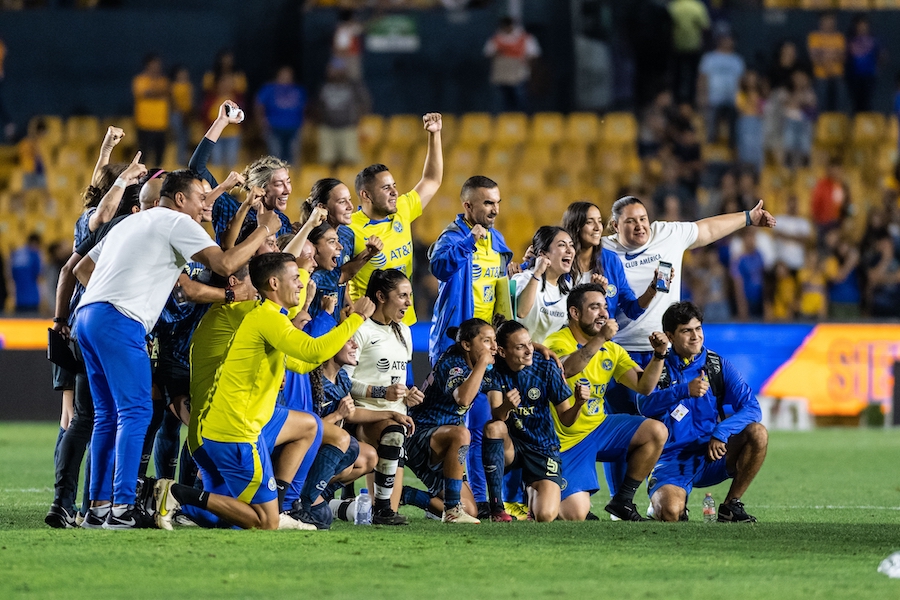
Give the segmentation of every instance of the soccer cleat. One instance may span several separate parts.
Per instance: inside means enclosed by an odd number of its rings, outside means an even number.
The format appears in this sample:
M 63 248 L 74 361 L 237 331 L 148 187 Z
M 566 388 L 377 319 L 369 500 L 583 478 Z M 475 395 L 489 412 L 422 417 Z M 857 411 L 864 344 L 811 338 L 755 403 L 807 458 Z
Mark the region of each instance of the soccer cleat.
M 155 485 L 158 480 L 147 476 L 143 477 L 138 477 L 135 496 L 135 506 L 148 515 L 153 515 L 155 511 L 154 494 Z
M 405 516 L 389 508 L 374 512 L 373 511 L 372 522 L 375 525 L 389 525 L 393 526 L 402 525 L 408 525 L 408 518 Z
M 91 529 L 101 529 L 105 523 L 107 514 L 105 512 L 102 516 L 98 515 L 94 508 L 89 508 L 81 525 L 82 528 Z M 110 510 L 107 506 L 106 511 Z
M 592 512 L 588 512 L 585 517 L 585 521 L 599 521 L 599 517 L 593 513 Z
M 86 517 L 84 513 L 83 514 L 80 510 L 76 513 L 75 518 L 75 527 L 81 527 Z
M 639 514 L 633 502 L 625 502 L 618 500 L 614 497 L 610 501 L 605 507 L 604 510 L 614 516 L 624 521 L 646 521 L 649 520 Z
M 516 520 L 504 510 L 501 509 L 491 513 L 490 518 L 490 522 L 511 522 Z
M 516 520 L 527 520 L 529 509 L 524 503 L 516 502 L 505 502 L 504 507 L 505 511 Z
M 312 524 L 303 522 L 294 518 L 287 513 L 280 513 L 278 530 L 293 530 L 314 531 L 318 530 L 316 526 Z
M 180 526 L 193 527 L 198 527 L 198 524 L 191 519 L 186 515 L 179 509 L 179 510 L 175 512 L 174 523 Z
M 757 522 L 757 518 L 746 513 L 743 503 L 738 499 L 733 499 L 725 503 L 720 504 L 718 511 L 717 522 L 734 522 L 753 523 Z
M 73 512 L 57 503 L 53 503 L 50 508 L 44 520 L 46 524 L 53 528 L 63 529 L 74 528 L 76 525 L 76 518 Z
M 445 523 L 456 523 L 481 524 L 480 520 L 470 515 L 463 509 L 462 505 L 458 505 L 444 511 L 441 520 Z
M 429 510 L 425 510 L 424 512 L 426 519 L 433 520 L 441 521 L 442 520 L 442 516 L 443 515 L 432 512 L 431 512 L 430 508 Z
M 302 502 L 299 499 L 294 501 L 291 510 L 286 513 L 292 518 L 305 524 L 308 524 L 319 530 L 329 530 L 333 521 L 334 516 L 328 504 L 324 502 L 308 508 L 304 507 Z
M 491 507 L 489 502 L 477 502 L 477 517 L 482 520 L 486 520 L 490 519 L 491 513 Z
M 103 529 L 114 530 L 153 528 L 153 519 L 132 505 L 119 516 L 115 516 L 114 510 L 110 510 L 105 521 L 102 526 Z
M 180 503 L 176 500 L 171 491 L 171 488 L 176 482 L 170 479 L 158 479 L 153 488 L 153 494 L 156 510 L 154 517 L 157 525 L 160 529 L 169 530 L 173 530 L 173 520 L 175 516 L 175 511 L 180 508 Z

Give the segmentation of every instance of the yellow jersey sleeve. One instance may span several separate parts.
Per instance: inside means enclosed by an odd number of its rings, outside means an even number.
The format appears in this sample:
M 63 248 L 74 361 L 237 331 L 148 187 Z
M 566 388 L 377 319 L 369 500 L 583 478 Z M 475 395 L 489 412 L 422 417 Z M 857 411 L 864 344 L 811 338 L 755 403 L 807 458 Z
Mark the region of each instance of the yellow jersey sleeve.
M 545 340 L 544 344 L 560 358 L 573 353 L 578 349 L 578 345 L 568 326 L 548 336 Z

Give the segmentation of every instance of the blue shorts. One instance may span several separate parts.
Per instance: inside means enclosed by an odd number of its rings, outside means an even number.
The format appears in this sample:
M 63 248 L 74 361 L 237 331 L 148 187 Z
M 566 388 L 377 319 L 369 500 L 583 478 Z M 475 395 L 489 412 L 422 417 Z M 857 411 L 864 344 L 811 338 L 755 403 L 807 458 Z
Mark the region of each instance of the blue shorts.
M 711 463 L 705 455 L 696 454 L 685 458 L 673 454 L 669 456 L 662 455 L 648 477 L 648 495 L 652 496 L 662 485 L 674 485 L 685 490 L 688 497 L 694 486 L 701 488 L 716 485 L 732 477 L 727 471 L 725 456 Z
M 218 442 L 203 438 L 200 446 L 192 455 L 199 467 L 205 490 L 209 492 L 232 497 L 248 504 L 261 504 L 277 499 L 278 493 L 269 451 L 264 438 L 260 436 L 256 443 L 242 442 Z
M 266 446 L 270 452 L 275 451 L 277 438 L 287 419 L 290 411 L 287 407 L 276 404 L 272 415 L 270 419 L 261 431 L 260 436 L 265 442 Z
M 646 419 L 642 417 L 630 415 L 608 415 L 600 425 L 579 443 L 561 453 L 562 491 L 561 498 L 564 499 L 573 494 L 586 491 L 592 494 L 599 490 L 596 462 L 600 460 L 606 462 L 625 460 L 631 440 L 640 426 Z

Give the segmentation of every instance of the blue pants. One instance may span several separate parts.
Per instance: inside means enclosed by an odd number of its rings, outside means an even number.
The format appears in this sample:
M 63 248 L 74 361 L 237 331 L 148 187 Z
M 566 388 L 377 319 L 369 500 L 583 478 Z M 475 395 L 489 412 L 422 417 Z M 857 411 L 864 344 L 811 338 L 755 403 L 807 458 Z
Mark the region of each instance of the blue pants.
M 467 459 L 467 470 L 468 480 L 476 502 L 487 502 L 487 487 L 482 458 L 482 444 L 484 427 L 491 418 L 490 404 L 485 394 L 479 392 L 467 414 L 467 426 L 470 432 L 471 441 Z
M 605 394 L 606 405 L 605 407 L 607 414 L 629 414 L 634 415 L 638 414 L 636 402 L 636 392 L 612 380 Z M 603 462 L 604 470 L 611 497 L 617 493 L 618 487 L 624 479 L 627 469 L 627 462 L 625 458 L 609 462 Z M 645 368 L 653 358 L 653 351 L 644 352 L 628 351 L 631 357 L 640 367 Z M 602 460 L 598 457 L 598 461 Z
M 150 361 L 145 344 L 146 333 L 143 324 L 125 316 L 108 303 L 94 303 L 80 308 L 76 317 L 76 334 L 83 355 L 94 405 L 95 420 L 91 445 L 92 470 L 90 484 L 90 498 L 95 501 L 111 500 L 116 504 L 134 504 L 135 490 L 144 439 L 152 414 Z

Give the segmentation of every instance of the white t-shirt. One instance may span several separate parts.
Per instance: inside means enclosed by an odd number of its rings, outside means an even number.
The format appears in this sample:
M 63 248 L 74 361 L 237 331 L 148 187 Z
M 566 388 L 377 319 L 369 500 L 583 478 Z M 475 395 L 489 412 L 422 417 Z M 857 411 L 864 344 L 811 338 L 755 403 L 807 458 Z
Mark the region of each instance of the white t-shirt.
M 188 215 L 163 207 L 155 207 L 128 217 L 112 228 L 105 238 L 87 254 L 96 264 L 88 285 L 80 302 L 80 306 L 101 302 L 108 302 L 125 315 L 143 324 L 147 332 L 152 330 L 185 264 L 198 252 L 216 245 L 207 232 Z
M 406 384 L 408 363 L 412 360 L 412 340 L 410 328 L 403 323 L 399 324 L 405 344 L 400 341 L 391 325 L 381 325 L 368 318 L 352 337 L 358 345 L 357 355 L 358 361 L 357 366 L 347 365 L 343 367 L 351 378 L 352 383 L 351 394 L 356 405 L 362 408 L 378 411 L 394 411 L 405 415 L 408 409 L 402 400 L 392 402 L 384 398 L 372 398 L 365 396 L 364 387 L 371 386 L 381 386 L 386 387 L 398 383 Z
M 776 216 L 778 232 L 793 236 L 802 236 L 810 240 L 814 232 L 810 219 L 797 215 L 783 214 Z M 805 244 L 798 241 L 783 239 L 779 237 L 777 243 L 779 256 L 788 268 L 795 270 L 803 268 L 805 260 Z
M 557 331 L 567 324 L 566 295 L 561 294 L 558 286 L 548 280 L 545 291 L 541 291 L 542 282 L 535 282 L 538 287 L 534 302 L 530 311 L 524 318 L 516 319 L 528 329 L 534 342 L 543 343 L 547 336 Z M 532 279 L 533 275 L 533 270 L 527 270 L 512 276 L 516 286 L 516 299 L 520 298 L 525 288 Z
M 617 317 L 620 329 L 613 340 L 627 350 L 644 352 L 653 350 L 648 338 L 653 331 L 662 331 L 661 319 L 664 312 L 672 304 L 680 300 L 683 254 L 696 240 L 699 234 L 699 230 L 696 224 L 691 222 L 673 222 L 655 221 L 650 227 L 649 241 L 645 245 L 630 251 L 620 244 L 616 235 L 602 238 L 603 247 L 614 252 L 622 262 L 626 278 L 633 290 L 644 290 L 648 288 L 660 261 L 664 261 L 672 264 L 674 271 L 669 293 L 658 292 L 642 315 L 633 321 L 620 311 Z

